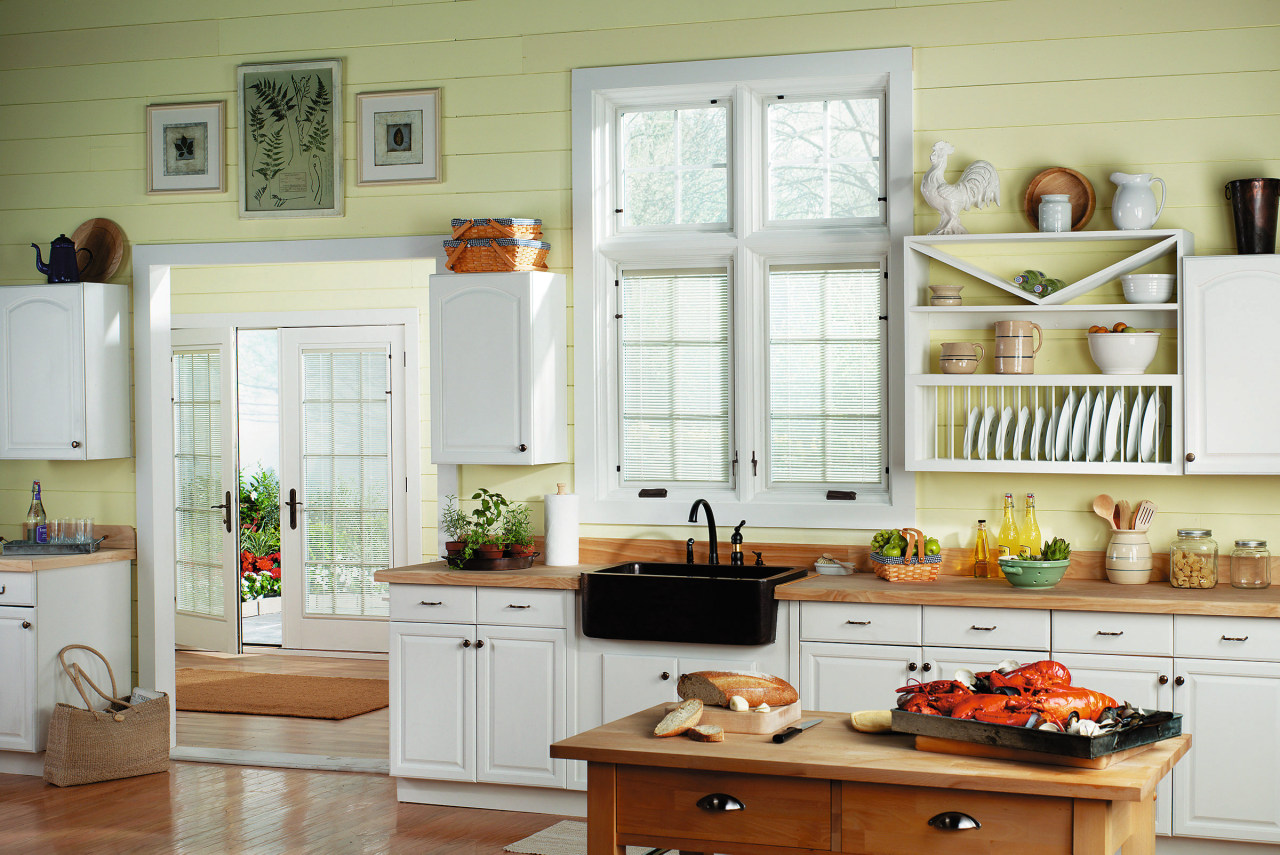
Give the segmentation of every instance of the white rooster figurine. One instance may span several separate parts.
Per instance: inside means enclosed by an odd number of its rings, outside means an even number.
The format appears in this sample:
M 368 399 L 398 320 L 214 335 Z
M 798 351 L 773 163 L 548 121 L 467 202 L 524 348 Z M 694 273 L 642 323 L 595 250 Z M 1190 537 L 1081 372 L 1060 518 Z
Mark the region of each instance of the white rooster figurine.
M 999 206 L 999 179 L 995 168 L 985 160 L 974 161 L 965 170 L 957 183 L 949 184 L 944 181 L 947 159 L 955 151 L 954 146 L 944 140 L 933 145 L 930 156 L 931 165 L 924 175 L 920 188 L 925 201 L 941 214 L 940 225 L 928 234 L 959 235 L 968 234 L 968 230 L 959 222 L 959 212 L 973 208 L 980 208 L 992 204 Z

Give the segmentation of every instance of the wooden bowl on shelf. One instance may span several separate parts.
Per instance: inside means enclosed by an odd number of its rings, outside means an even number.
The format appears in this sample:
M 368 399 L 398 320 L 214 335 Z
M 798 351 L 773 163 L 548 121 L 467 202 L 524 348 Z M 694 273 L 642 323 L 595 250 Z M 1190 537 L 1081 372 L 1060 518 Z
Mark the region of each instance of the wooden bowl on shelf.
M 1055 167 L 1043 171 L 1035 176 L 1028 186 L 1024 200 L 1024 213 L 1034 229 L 1039 230 L 1038 211 L 1041 197 L 1047 194 L 1064 194 L 1069 196 L 1072 208 L 1072 231 L 1084 229 L 1092 216 L 1095 208 L 1095 195 L 1093 186 L 1086 177 L 1074 170 L 1064 167 Z

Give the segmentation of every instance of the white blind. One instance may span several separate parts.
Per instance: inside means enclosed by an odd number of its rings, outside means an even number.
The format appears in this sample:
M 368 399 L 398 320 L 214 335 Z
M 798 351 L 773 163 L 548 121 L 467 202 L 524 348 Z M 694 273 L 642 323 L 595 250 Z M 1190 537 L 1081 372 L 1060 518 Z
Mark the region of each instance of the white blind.
M 768 353 L 770 480 L 775 483 L 884 483 L 886 466 L 884 348 L 882 337 L 882 270 L 879 262 L 825 267 L 771 267 L 769 274 L 769 340 Z
M 731 361 L 729 277 L 726 269 L 626 272 L 620 277 L 619 314 L 621 441 L 621 479 L 625 482 L 691 482 L 728 483 L 731 476 Z
M 175 509 L 175 583 L 178 612 L 220 617 L 223 613 L 222 545 L 223 534 L 222 510 L 210 507 L 223 503 L 221 413 L 221 358 L 218 352 L 179 351 L 173 353 Z
M 302 358 L 302 426 L 305 547 L 304 562 L 305 610 L 308 615 L 387 616 L 387 584 L 373 581 L 373 572 L 390 566 L 391 550 L 390 368 L 386 349 L 343 349 L 305 351 Z

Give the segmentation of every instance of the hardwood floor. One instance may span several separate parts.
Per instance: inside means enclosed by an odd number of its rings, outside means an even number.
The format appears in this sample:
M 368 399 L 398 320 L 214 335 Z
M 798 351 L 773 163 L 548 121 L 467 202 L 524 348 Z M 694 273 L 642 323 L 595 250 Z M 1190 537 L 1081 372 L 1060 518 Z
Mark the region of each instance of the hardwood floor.
M 389 755 L 389 710 L 383 709 L 341 721 L 248 715 L 177 712 L 177 745 L 185 747 L 345 757 L 386 761 Z M 178 651 L 177 668 L 204 668 L 322 676 L 341 676 L 387 679 L 389 663 L 383 660 L 296 656 L 272 653 L 228 654 Z
M 503 847 L 567 817 L 396 803 L 394 780 L 384 775 L 265 768 L 174 762 L 170 772 L 70 788 L 56 788 L 37 777 L 0 774 L 0 853 L 75 853 L 79 855 L 116 855 L 120 853 L 180 853 L 186 855 L 304 853 L 413 853 L 417 855 L 502 855 Z

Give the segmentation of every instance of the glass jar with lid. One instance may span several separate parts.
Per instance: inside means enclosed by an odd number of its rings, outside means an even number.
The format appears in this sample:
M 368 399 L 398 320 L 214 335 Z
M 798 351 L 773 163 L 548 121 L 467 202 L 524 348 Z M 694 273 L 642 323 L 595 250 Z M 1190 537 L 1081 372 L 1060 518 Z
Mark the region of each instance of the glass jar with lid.
M 1270 585 L 1269 554 L 1265 540 L 1237 540 L 1231 555 L 1231 583 L 1233 587 L 1248 589 L 1266 588 Z
M 1177 529 L 1177 539 L 1171 544 L 1170 553 L 1169 580 L 1172 586 L 1182 588 L 1212 588 L 1217 584 L 1218 576 L 1217 568 L 1218 548 L 1212 537 L 1212 531 L 1207 529 L 1188 529 Z

